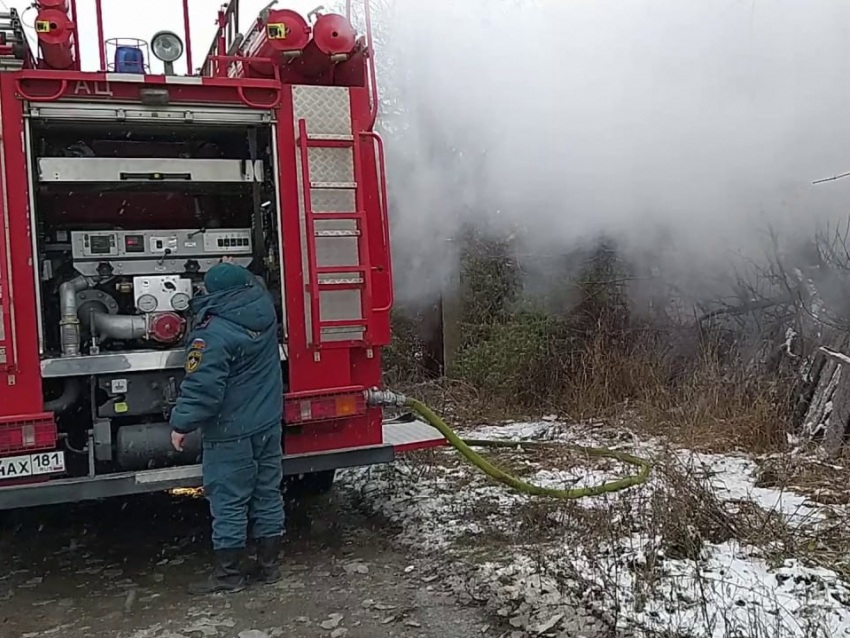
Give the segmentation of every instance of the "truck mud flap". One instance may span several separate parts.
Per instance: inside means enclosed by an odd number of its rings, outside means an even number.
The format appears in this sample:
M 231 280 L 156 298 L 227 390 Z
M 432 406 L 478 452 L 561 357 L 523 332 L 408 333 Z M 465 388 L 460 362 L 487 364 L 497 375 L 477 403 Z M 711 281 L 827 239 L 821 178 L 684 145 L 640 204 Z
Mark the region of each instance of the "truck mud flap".
M 19 485 L 0 488 L 0 510 L 73 502 L 181 488 L 198 488 L 202 482 L 202 473 L 200 464 L 162 469 L 116 473 L 97 476 L 61 479 L 26 485 Z M 284 475 L 297 475 L 334 469 L 389 463 L 393 461 L 398 453 L 438 446 L 446 442 L 436 430 L 424 423 L 416 421 L 410 423 L 384 423 L 383 441 L 382 445 L 297 455 L 285 456 Z

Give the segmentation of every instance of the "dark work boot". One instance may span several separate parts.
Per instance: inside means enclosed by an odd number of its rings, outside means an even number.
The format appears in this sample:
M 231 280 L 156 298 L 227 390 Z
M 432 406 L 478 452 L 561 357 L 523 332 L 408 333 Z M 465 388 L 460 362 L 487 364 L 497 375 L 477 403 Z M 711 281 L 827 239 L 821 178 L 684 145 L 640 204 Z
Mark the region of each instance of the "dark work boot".
M 256 578 L 259 582 L 270 584 L 278 582 L 281 578 L 281 574 L 277 564 L 281 540 L 280 536 L 257 539 L 257 571 Z
M 205 581 L 189 585 L 189 593 L 193 595 L 200 595 L 221 592 L 232 593 L 242 591 L 246 586 L 246 579 L 240 569 L 240 559 L 244 550 L 236 549 L 224 549 L 215 551 L 215 567 L 212 575 Z

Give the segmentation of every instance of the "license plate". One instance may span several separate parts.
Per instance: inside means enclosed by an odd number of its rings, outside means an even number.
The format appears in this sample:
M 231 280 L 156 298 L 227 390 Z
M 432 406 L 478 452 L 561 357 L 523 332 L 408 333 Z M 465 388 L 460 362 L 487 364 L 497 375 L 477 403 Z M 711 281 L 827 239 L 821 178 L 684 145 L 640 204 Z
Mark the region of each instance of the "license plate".
M 65 472 L 65 458 L 63 450 L 10 457 L 0 458 L 0 480 Z

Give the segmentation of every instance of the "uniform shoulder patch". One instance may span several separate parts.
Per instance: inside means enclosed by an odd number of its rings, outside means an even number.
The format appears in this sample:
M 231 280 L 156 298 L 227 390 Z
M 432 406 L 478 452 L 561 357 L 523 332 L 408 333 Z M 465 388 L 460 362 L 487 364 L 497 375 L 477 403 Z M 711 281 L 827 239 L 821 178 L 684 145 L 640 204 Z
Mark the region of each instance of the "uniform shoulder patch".
M 185 366 L 186 373 L 190 374 L 196 371 L 200 365 L 202 360 L 203 354 L 200 350 L 191 350 L 188 354 L 186 359 Z
M 198 350 L 202 350 L 206 348 L 206 340 L 199 338 L 197 338 L 192 341 L 190 345 L 190 349 Z

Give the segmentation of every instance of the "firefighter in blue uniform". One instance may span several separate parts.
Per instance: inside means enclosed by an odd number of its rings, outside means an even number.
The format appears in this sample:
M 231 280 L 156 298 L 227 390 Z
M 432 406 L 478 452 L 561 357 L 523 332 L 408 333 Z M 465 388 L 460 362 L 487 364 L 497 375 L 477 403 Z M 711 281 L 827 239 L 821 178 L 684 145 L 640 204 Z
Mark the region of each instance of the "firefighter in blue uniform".
M 247 579 L 239 567 L 247 544 L 248 526 L 257 543 L 258 575 L 262 582 L 274 582 L 281 577 L 276 564 L 284 522 L 284 512 L 280 488 L 282 479 L 282 381 L 275 310 L 270 295 L 249 271 L 233 263 L 223 262 L 210 269 L 203 280 L 208 294 L 194 298 L 195 328 L 187 343 L 184 378 L 179 397 L 171 415 L 172 443 L 179 451 L 187 434 L 200 428 L 203 445 L 203 481 L 212 516 L 212 539 L 216 562 L 214 570 L 208 581 L 189 587 L 196 594 L 245 589 Z

